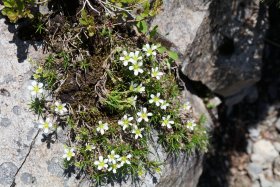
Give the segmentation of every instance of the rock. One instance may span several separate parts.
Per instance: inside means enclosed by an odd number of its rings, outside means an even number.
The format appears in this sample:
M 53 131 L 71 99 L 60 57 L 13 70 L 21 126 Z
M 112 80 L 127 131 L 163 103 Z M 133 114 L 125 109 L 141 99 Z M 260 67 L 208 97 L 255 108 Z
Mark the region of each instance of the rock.
M 273 183 L 266 179 L 264 175 L 262 173 L 260 176 L 260 181 L 261 187 L 271 187 Z
M 255 163 L 262 164 L 266 162 L 265 158 L 261 155 L 257 154 L 252 154 L 251 157 L 251 161 Z
M 275 149 L 271 142 L 266 140 L 260 140 L 256 142 L 253 146 L 253 150 L 254 154 L 258 155 L 264 158 L 266 162 L 272 162 L 275 158 L 276 157 L 279 155 L 277 151 Z
M 273 173 L 278 176 L 280 176 L 280 157 L 278 157 L 274 160 L 273 165 Z
M 223 3 L 215 1 L 182 1 L 184 0 L 175 1 L 163 0 L 164 11 L 157 15 L 151 25 L 158 25 L 158 32 L 163 41 L 168 44 L 180 53 L 182 63 L 182 72 L 192 80 L 196 81 L 200 81 L 213 91 L 225 97 L 232 96 L 253 85 L 260 79 L 261 73 L 262 60 L 261 56 L 263 49 L 263 41 L 267 24 L 265 16 L 258 7 L 259 3 L 257 0 L 249 1 L 238 0 L 234 3 L 229 0 L 223 1 Z M 196 2 L 195 5 L 188 2 Z
M 23 173 L 21 176 L 21 181 L 25 184 L 36 184 L 36 178 L 34 177 L 29 173 Z
M 11 125 L 11 120 L 8 118 L 0 118 L 0 126 L 7 127 Z
M 248 132 L 249 130 L 249 135 L 251 139 L 255 141 L 259 138 L 260 134 L 260 130 L 257 128 L 249 128 Z
M 274 142 L 273 144 L 276 150 L 280 153 L 280 143 L 278 142 Z
M 56 157 L 53 158 L 49 161 L 47 161 L 48 167 L 47 166 L 48 172 L 49 172 L 53 175 L 59 176 L 62 177 L 64 173 L 63 163 L 62 159 L 60 159 Z
M 12 110 L 14 114 L 19 115 L 21 114 L 21 107 L 19 106 L 14 106 Z
M 253 149 L 253 142 L 250 140 L 249 139 L 247 143 L 246 152 L 249 154 L 251 154 Z
M 10 162 L 5 162 L 0 165 L 0 184 L 7 185 L 7 186 L 12 184 L 14 177 L 18 169 L 16 165 L 14 163 Z
M 280 182 L 275 181 L 274 183 L 273 181 L 272 187 L 279 187 L 280 186 Z
M 279 133 L 280 131 L 280 118 L 276 121 L 275 126 Z
M 187 51 L 188 45 L 192 44 L 192 43 L 195 38 L 197 31 L 201 25 L 203 19 L 207 16 L 207 12 L 209 5 L 209 3 L 202 0 L 191 1 L 181 0 L 172 1 L 168 0 L 163 0 L 163 8 L 164 10 L 157 15 L 152 22 L 152 26 L 158 25 L 158 32 L 162 39 L 175 46 L 178 51 L 183 54 Z M 194 2 L 196 3 L 189 3 Z
M 241 176 L 237 176 L 235 181 L 234 182 L 233 186 L 232 184 L 231 187 L 247 187 L 251 185 L 251 181 L 249 177 L 245 175 L 239 175 Z
M 256 180 L 259 179 L 259 175 L 263 172 L 262 166 L 260 164 L 254 163 L 249 163 L 247 167 L 247 170 L 249 175 L 254 182 Z
M 260 187 L 260 182 L 258 181 L 254 181 L 252 185 L 250 186 L 253 187 Z

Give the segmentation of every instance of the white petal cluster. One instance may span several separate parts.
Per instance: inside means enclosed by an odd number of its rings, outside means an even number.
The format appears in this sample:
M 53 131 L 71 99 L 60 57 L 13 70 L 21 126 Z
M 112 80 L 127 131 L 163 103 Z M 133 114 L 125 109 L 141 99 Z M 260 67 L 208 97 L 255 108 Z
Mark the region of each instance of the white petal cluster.
M 163 76 L 163 72 L 160 72 L 158 67 L 154 67 L 156 68 L 152 68 L 151 75 L 152 77 L 158 79 L 156 80 L 160 80 L 161 76 Z
M 54 121 L 50 118 L 48 116 L 45 120 L 41 119 L 39 121 L 39 128 L 44 130 L 42 131 L 46 134 L 48 134 L 52 127 L 53 127 L 53 123 L 51 122 Z
M 75 152 L 74 148 L 71 148 L 65 147 L 64 152 L 63 158 L 67 160 L 68 161 L 70 161 L 71 158 L 75 156 L 74 150 Z
M 62 116 L 68 113 L 68 111 L 66 107 L 66 103 L 62 103 L 58 101 L 56 101 L 55 104 L 55 112 L 60 115 Z
M 97 130 L 98 133 L 99 131 L 102 136 L 105 132 L 106 131 L 109 129 L 108 124 L 109 123 L 104 123 L 101 121 L 99 121 L 98 124 L 99 124 L 96 130 Z
M 142 121 L 148 122 L 149 121 L 148 117 L 152 116 L 154 114 L 147 112 L 147 108 L 143 107 L 145 108 L 143 108 L 138 112 L 137 113 L 138 118 L 137 121 L 138 122 L 140 123 Z
M 186 128 L 190 130 L 191 131 L 195 130 L 193 129 L 198 125 L 196 124 L 194 119 L 191 119 L 187 121 Z
M 28 88 L 31 92 L 31 95 L 37 97 L 41 96 L 44 92 L 43 85 L 44 84 L 36 81 L 32 81 L 30 86 L 28 86 Z
M 133 117 L 126 115 L 124 115 L 122 119 L 118 121 L 118 124 L 124 128 L 121 129 L 126 130 L 126 128 L 129 128 L 127 127 L 134 125 L 130 122 L 133 120 Z
M 174 121 L 170 120 L 170 115 L 169 115 L 165 117 L 162 117 L 162 119 L 161 126 L 166 127 L 169 129 L 173 127 L 170 125 L 174 124 Z
M 157 95 L 151 94 L 150 98 L 151 97 L 151 99 L 149 101 L 149 103 L 152 103 L 150 104 L 155 103 L 156 106 L 160 106 L 164 101 L 161 99 L 160 98 L 160 93 L 155 94 Z
M 143 51 L 147 53 L 146 54 L 147 57 L 151 56 L 155 56 L 158 54 L 156 52 L 157 46 L 153 44 L 152 45 L 151 47 L 149 44 L 147 44 L 143 46 Z

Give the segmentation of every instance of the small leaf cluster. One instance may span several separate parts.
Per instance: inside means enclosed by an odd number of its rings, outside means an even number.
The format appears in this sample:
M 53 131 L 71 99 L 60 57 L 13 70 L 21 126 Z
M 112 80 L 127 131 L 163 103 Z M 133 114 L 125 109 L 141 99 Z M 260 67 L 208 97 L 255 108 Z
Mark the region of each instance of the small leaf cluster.
M 10 22 L 13 23 L 17 22 L 18 20 L 22 18 L 26 18 L 33 19 L 34 17 L 30 9 L 31 8 L 34 6 L 35 2 L 35 0 L 3 0 L 4 7 L 2 10 L 2 14 L 8 17 Z

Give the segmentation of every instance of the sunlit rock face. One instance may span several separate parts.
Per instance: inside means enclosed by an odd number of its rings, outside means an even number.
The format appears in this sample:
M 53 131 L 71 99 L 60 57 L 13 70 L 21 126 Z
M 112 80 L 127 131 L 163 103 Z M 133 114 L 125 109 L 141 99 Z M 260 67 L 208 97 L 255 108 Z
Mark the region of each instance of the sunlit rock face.
M 267 27 L 266 12 L 266 8 L 259 5 L 259 1 L 255 0 L 220 1 L 215 0 L 211 1 L 181 1 L 164 1 L 164 11 L 154 19 L 153 24 L 158 26 L 159 33 L 162 38 L 180 53 L 182 62 L 182 72 L 192 80 L 201 82 L 214 92 L 225 97 L 229 97 L 240 93 L 257 82 L 261 78 L 262 56 L 264 37 Z

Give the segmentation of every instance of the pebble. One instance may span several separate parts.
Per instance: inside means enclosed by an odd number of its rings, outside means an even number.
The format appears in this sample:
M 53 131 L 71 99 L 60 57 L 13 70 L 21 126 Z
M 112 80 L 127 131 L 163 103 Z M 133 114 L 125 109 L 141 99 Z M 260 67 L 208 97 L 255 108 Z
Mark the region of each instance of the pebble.
M 64 169 L 63 168 L 60 164 L 61 162 L 62 164 L 61 159 L 59 159 L 55 157 L 51 159 L 51 160 L 47 162 L 48 166 L 47 168 L 50 173 L 57 176 L 62 177 L 64 173 Z
M 279 133 L 280 131 L 280 118 L 276 121 L 275 126 Z
M 272 185 L 273 183 L 267 180 L 263 174 L 261 174 L 260 177 L 260 181 L 261 187 L 272 187 Z
M 278 142 L 274 142 L 273 144 L 276 150 L 280 153 L 280 143 Z
M 267 140 L 258 140 L 253 146 L 253 153 L 262 157 L 267 162 L 271 162 L 279 155 L 277 151 L 275 149 L 271 142 Z
M 255 128 L 250 128 L 249 131 L 249 135 L 251 139 L 255 141 L 258 140 L 258 139 L 260 135 L 260 130 Z
M 36 178 L 34 177 L 29 173 L 26 172 L 22 174 L 20 178 L 23 183 L 26 184 L 36 184 Z
M 254 182 L 256 180 L 259 179 L 259 175 L 263 172 L 262 166 L 260 164 L 256 163 L 249 163 L 247 167 L 247 170 L 249 175 Z
M 0 184 L 7 185 L 5 186 L 10 186 L 12 184 L 14 177 L 14 176 L 16 173 L 18 169 L 16 165 L 14 163 L 10 162 L 5 162 L 0 165 Z
M 7 127 L 11 125 L 11 120 L 8 118 L 0 118 L 0 126 Z
M 280 176 L 280 156 L 276 158 L 273 163 L 273 173 L 276 175 Z
M 20 115 L 21 113 L 21 107 L 19 106 L 14 106 L 12 110 L 13 113 L 17 115 Z

